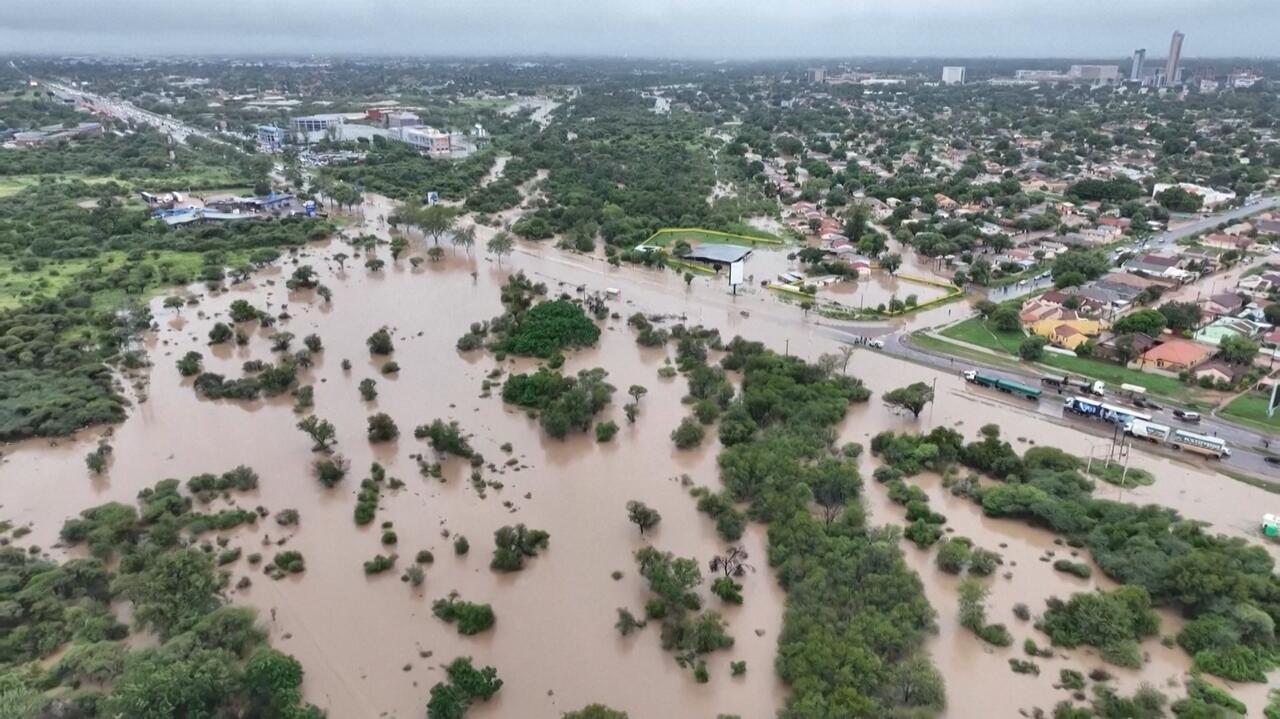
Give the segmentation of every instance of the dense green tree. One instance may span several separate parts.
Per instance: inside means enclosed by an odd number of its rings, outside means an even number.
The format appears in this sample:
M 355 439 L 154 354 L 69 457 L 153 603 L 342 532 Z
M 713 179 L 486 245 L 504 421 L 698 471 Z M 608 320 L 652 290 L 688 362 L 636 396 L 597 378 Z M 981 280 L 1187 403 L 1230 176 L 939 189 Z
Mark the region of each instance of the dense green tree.
M 934 399 L 934 391 L 931 385 L 923 382 L 918 382 L 907 386 L 894 389 L 884 394 L 883 399 L 886 404 L 906 409 L 912 412 L 916 419 L 923 410 Z

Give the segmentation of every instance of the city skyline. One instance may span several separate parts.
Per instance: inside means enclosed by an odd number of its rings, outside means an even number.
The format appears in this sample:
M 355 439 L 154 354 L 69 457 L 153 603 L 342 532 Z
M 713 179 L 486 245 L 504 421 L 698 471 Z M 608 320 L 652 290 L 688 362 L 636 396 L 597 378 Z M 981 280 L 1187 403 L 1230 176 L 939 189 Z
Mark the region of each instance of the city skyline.
M 1277 56 L 1273 36 L 1280 27 L 1280 4 L 1263 0 L 1229 0 L 1208 13 L 1197 0 L 1141 0 L 1121 4 L 1086 0 L 1062 6 L 990 0 L 942 7 L 922 0 L 906 0 L 889 7 L 858 1 L 821 0 L 785 9 L 761 0 L 706 0 L 694 3 L 659 0 L 641 5 L 605 1 L 557 0 L 532 6 L 497 0 L 437 2 L 428 7 L 392 3 L 282 0 L 264 17 L 260 4 L 242 0 L 225 0 L 215 15 L 194 16 L 188 8 L 155 0 L 136 0 L 127 13 L 85 0 L 51 0 L 38 6 L 12 7 L 0 21 L 0 45 L 15 53 L 145 55 L 405 55 L 451 57 L 536 56 L 731 59 L 894 57 L 959 58 L 1127 58 L 1135 47 L 1166 48 L 1171 31 L 1182 27 L 1189 40 L 1183 59 Z M 735 38 L 733 43 L 708 41 L 708 38 Z

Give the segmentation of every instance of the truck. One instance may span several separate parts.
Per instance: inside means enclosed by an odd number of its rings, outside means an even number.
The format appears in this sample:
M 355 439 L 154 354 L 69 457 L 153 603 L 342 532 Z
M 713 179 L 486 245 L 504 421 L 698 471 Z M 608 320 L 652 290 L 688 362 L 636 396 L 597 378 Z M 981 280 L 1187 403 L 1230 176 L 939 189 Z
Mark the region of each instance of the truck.
M 1121 392 L 1127 395 L 1131 398 L 1136 398 L 1145 396 L 1147 391 L 1145 387 L 1126 383 L 1120 385 Z
M 1041 385 L 1051 388 L 1056 389 L 1061 393 L 1064 389 L 1068 387 L 1067 383 L 1068 379 L 1066 376 L 1049 374 L 1041 376 Z
M 1225 441 L 1219 438 L 1194 433 L 1183 430 L 1174 430 L 1167 443 L 1177 449 L 1204 455 L 1214 459 L 1220 459 L 1230 456 L 1231 452 Z
M 1151 421 L 1152 417 L 1132 409 L 1115 406 L 1096 400 L 1078 396 L 1064 398 L 1064 411 L 1104 421 L 1123 426 L 1135 420 Z
M 1039 389 L 1000 377 L 979 372 L 975 370 L 968 370 L 963 373 L 964 379 L 970 383 L 1019 396 L 1031 401 L 1037 401 L 1043 392 Z
M 1230 456 L 1231 452 L 1225 441 L 1217 438 L 1175 429 L 1168 426 L 1141 419 L 1134 419 L 1125 424 L 1125 433 L 1136 438 L 1147 440 L 1157 444 L 1164 444 L 1179 450 L 1193 452 L 1217 459 Z
M 1172 431 L 1170 427 L 1140 419 L 1134 419 L 1125 426 L 1125 433 L 1136 438 L 1147 440 L 1157 444 L 1163 443 L 1168 440 Z
M 1084 378 L 1069 378 L 1067 382 L 1068 387 L 1090 394 L 1100 397 L 1105 396 L 1105 384 L 1103 381 L 1091 380 Z
M 1101 396 L 1105 395 L 1105 382 L 1097 381 L 1063 375 L 1046 374 L 1041 377 L 1041 385 L 1058 390 L 1060 395 L 1063 391 L 1070 390 Z

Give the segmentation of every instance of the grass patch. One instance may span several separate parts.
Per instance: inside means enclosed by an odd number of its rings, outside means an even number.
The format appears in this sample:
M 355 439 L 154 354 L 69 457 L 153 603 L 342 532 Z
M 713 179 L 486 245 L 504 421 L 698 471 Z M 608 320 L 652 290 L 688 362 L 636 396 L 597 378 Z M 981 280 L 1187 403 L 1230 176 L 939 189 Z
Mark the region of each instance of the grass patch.
M 1226 405 L 1218 414 L 1231 420 L 1266 432 L 1280 432 L 1280 412 L 1271 417 L 1267 417 L 1267 405 L 1269 394 L 1254 392 L 1249 392 L 1238 397 Z
M 1117 463 L 1102 461 L 1095 461 L 1090 464 L 1086 460 L 1082 460 L 1088 469 L 1088 474 L 1110 484 L 1123 487 L 1148 486 L 1154 483 L 1155 479 L 1151 472 L 1138 468 L 1130 467 L 1126 473 L 1124 467 Z
M 1141 371 L 1104 361 L 1046 352 L 1038 364 L 1074 374 L 1103 381 L 1115 388 L 1124 383 L 1145 387 L 1151 395 L 1170 399 L 1198 408 L 1206 408 L 1197 389 L 1171 377 Z M 1020 332 L 998 332 L 977 318 L 972 318 L 940 331 L 942 336 L 1008 355 L 1011 362 L 1025 371 L 1032 367 L 1025 364 L 1018 365 L 1016 358 L 1017 350 L 1025 335 Z M 989 362 L 994 358 L 983 353 L 970 350 L 965 353 L 963 347 L 923 336 L 919 333 L 913 335 L 913 341 L 928 349 L 933 349 L 958 356 Z M 1264 427 L 1269 430 L 1280 429 L 1280 423 Z
M 978 318 L 971 318 L 946 328 L 939 333 L 943 336 L 973 345 L 997 351 L 1016 355 L 1019 346 L 1026 336 L 1021 330 L 1010 332 L 1001 331 L 989 326 L 988 323 Z
M 981 363 L 994 365 L 1011 369 L 1020 369 L 1019 363 L 1015 360 L 959 345 L 933 336 L 921 330 L 912 333 L 910 343 L 923 350 L 929 350 L 963 359 L 968 359 Z
M 701 243 L 730 244 L 751 247 L 759 245 L 784 245 L 784 240 L 763 231 L 753 235 L 731 233 L 695 228 L 665 228 L 659 230 L 649 237 L 642 245 L 666 247 L 675 243 L 679 240 L 683 240 L 694 246 Z
M 105 275 L 125 265 L 126 253 L 119 251 L 108 251 L 96 257 L 45 261 L 36 272 L 22 271 L 13 261 L 0 261 L 0 310 L 27 304 L 39 297 L 55 298 L 66 286 L 76 282 L 77 276 L 95 265 L 100 265 Z M 157 291 L 175 286 L 165 278 L 180 277 L 196 279 L 204 265 L 203 253 L 160 250 L 147 252 L 147 261 L 157 267 L 168 271 L 155 274 L 145 288 L 147 298 L 153 296 Z M 123 290 L 107 290 L 93 293 L 94 307 L 105 308 L 117 306 L 126 298 Z M 227 251 L 226 266 L 232 267 L 246 263 L 250 251 Z
M 1200 407 L 1205 406 L 1195 402 L 1199 395 L 1192 387 L 1174 378 L 1135 370 L 1105 361 L 1046 353 L 1039 363 L 1061 370 L 1104 381 L 1114 388 L 1126 383 L 1145 387 L 1149 394 L 1156 395 Z

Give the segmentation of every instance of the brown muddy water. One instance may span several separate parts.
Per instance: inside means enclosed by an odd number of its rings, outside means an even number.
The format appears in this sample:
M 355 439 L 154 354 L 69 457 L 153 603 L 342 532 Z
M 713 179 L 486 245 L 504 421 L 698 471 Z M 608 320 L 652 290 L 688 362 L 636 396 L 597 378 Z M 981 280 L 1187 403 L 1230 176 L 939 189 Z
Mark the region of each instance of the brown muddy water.
M 666 313 L 748 337 L 811 360 L 839 346 L 821 323 L 759 290 L 732 296 L 716 279 L 700 278 L 688 289 L 676 274 L 608 266 L 597 259 L 524 243 L 499 265 L 489 258 L 448 253 L 445 261 L 413 270 L 404 258 L 373 275 L 354 257 L 343 272 L 328 257 L 351 248 L 338 240 L 305 249 L 298 261 L 314 265 L 335 295 L 332 304 L 283 288 L 292 261 L 212 298 L 195 286 L 202 302 L 177 314 L 153 304 L 158 328 L 144 340 L 153 362 L 144 401 L 112 432 L 113 462 L 103 479 L 88 476 L 83 459 L 104 431 L 87 431 L 74 438 L 7 444 L 0 468 L 0 518 L 33 527 L 28 542 L 52 548 L 63 519 L 102 501 L 132 501 L 138 491 L 162 479 L 251 465 L 262 477 L 260 490 L 233 499 L 241 506 L 300 510 L 300 526 L 285 531 L 270 520 L 230 535 L 232 545 L 271 557 L 280 538 L 306 556 L 307 572 L 276 582 L 241 561 L 230 566 L 234 580 L 251 575 L 253 587 L 230 593 L 232 601 L 256 607 L 275 644 L 304 663 L 306 698 L 338 717 L 421 717 L 429 688 L 444 675 L 438 666 L 462 654 L 496 667 L 505 685 L 494 701 L 473 708 L 474 717 L 552 717 L 592 702 L 604 702 L 637 717 L 771 717 L 787 692 L 771 671 L 785 598 L 767 569 L 764 528 L 752 525 L 743 541 L 759 571 L 744 578 L 746 605 L 725 608 L 703 589 L 709 605 L 724 613 L 737 645 L 709 657 L 711 683 L 699 685 L 660 648 L 655 626 L 623 639 L 613 627 L 618 606 L 639 613 L 648 594 L 630 555 L 645 543 L 705 562 L 724 547 L 677 478 L 687 473 L 695 484 L 717 486 L 714 431 L 701 449 L 675 451 L 668 435 L 684 414 L 685 381 L 657 377 L 665 352 L 637 348 L 624 318 L 633 312 Z M 544 438 L 536 423 L 495 396 L 481 399 L 481 381 L 493 368 L 525 369 L 529 362 L 499 364 L 487 353 L 458 354 L 453 344 L 471 323 L 499 313 L 498 286 L 517 268 L 548 284 L 550 292 L 620 288 L 599 347 L 570 356 L 565 370 L 602 366 L 620 391 L 603 414 L 623 427 L 611 444 L 599 445 L 591 435 L 559 441 Z M 1015 716 L 1019 708 L 1050 707 L 1067 694 L 1053 688 L 1059 666 L 1089 669 L 1102 663 L 1079 649 L 1068 659 L 1042 660 L 1039 678 L 1011 674 L 1006 659 L 1020 655 L 1022 638 L 1047 639 L 1009 613 L 1018 600 L 1040 612 L 1048 595 L 1066 596 L 1094 585 L 1055 572 L 1038 558 L 1047 550 L 1066 553 L 1047 533 L 991 519 L 923 477 L 918 478 L 957 533 L 1002 553 L 1013 578 L 993 577 L 989 621 L 1005 621 L 1017 640 L 1012 648 L 990 651 L 955 623 L 955 579 L 934 568 L 931 554 L 903 546 L 939 616 L 940 633 L 928 644 L 951 692 L 950 717 Z M 247 347 L 206 347 L 206 332 L 238 297 L 293 317 L 272 330 L 320 334 L 326 348 L 301 381 L 315 386 L 315 413 L 333 422 L 352 471 L 337 488 L 324 490 L 308 471 L 314 456 L 287 396 L 249 403 L 201 400 L 173 365 L 190 348 L 204 353 L 206 369 L 236 377 L 247 359 L 271 360 L 267 330 L 257 332 Z M 937 381 L 938 400 L 918 421 L 892 413 L 877 400 L 854 408 L 842 427 L 843 439 L 864 442 L 882 429 L 922 429 L 945 423 L 973 435 L 982 423 L 998 422 L 1008 435 L 1085 454 L 1097 437 L 1044 421 L 1037 411 L 970 390 L 959 378 L 861 350 L 848 367 L 878 392 L 914 381 Z M 1259 507 L 1275 504 L 1266 492 L 1165 459 L 1135 454 L 1134 463 L 1157 473 L 1155 486 L 1124 492 L 1122 499 L 1165 504 L 1232 534 L 1248 535 Z M 483 474 L 505 486 L 482 499 L 468 482 L 469 467 L 448 461 L 443 482 L 421 476 L 411 455 L 431 452 L 411 431 L 434 418 L 457 419 L 489 462 L 503 465 L 502 443 L 510 442 L 521 469 Z M 551 532 L 550 548 L 519 573 L 499 576 L 488 569 L 494 529 L 518 522 Z M 430 615 L 430 602 L 454 590 L 467 600 L 491 603 L 499 620 L 492 631 L 467 639 Z M 407 483 L 402 491 L 384 491 L 375 522 L 361 529 L 353 523 L 354 494 L 373 460 Z M 1189 668 L 1187 656 L 1152 642 L 1150 664 L 1139 673 L 1109 668 L 1128 689 L 1145 680 L 1165 690 Z M 385 323 L 393 331 L 400 376 L 384 378 L 365 347 L 365 338 Z M 398 569 L 372 577 L 363 575 L 362 562 L 388 550 L 378 542 L 382 521 L 392 521 L 398 536 Z M 643 540 L 626 518 L 625 502 L 638 498 L 662 512 L 663 523 Z M 366 442 L 365 419 L 385 411 L 400 425 L 400 440 L 380 446 Z M 397 578 L 420 548 L 435 554 L 424 587 L 415 591 Z M 902 512 L 869 480 L 866 501 L 873 522 L 902 522 Z M 633 382 L 649 387 L 638 423 L 628 426 L 620 409 Z M 376 219 L 391 207 L 377 198 L 363 211 L 364 230 L 385 234 Z M 1263 705 L 1263 686 L 1232 688 L 1256 712 Z M 357 383 L 376 378 L 380 396 L 369 404 L 360 399 Z M 471 553 L 457 558 L 451 548 L 456 533 L 469 538 Z M 730 678 L 729 660 L 747 660 L 747 676 Z M 494 230 L 479 226 L 478 248 Z M 1168 616 L 1161 632 L 1177 631 Z

